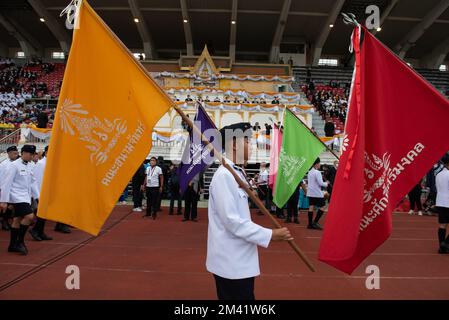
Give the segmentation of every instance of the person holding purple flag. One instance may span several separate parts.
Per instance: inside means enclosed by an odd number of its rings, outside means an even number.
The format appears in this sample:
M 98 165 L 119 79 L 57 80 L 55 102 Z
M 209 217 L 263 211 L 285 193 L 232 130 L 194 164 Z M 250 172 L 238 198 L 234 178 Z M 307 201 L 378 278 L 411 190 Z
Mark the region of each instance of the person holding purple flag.
M 179 185 L 181 194 L 184 194 L 188 188 L 191 181 L 213 163 L 214 159 L 210 151 L 206 148 L 206 144 L 202 140 L 199 134 L 194 132 L 194 130 L 189 130 L 189 142 L 184 150 L 181 162 L 178 169 Z M 209 138 L 218 134 L 218 130 L 216 129 L 215 125 L 202 106 L 198 103 L 198 108 L 194 120 L 195 126 L 200 130 L 202 134 Z M 215 143 L 211 138 L 211 142 Z

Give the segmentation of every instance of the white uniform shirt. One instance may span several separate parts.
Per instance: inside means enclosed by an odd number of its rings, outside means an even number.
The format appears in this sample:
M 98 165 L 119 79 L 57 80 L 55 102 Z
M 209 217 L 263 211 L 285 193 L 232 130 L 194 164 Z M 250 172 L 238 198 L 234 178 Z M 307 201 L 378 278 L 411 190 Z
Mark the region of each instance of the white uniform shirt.
M 307 184 L 308 184 L 307 191 L 307 197 L 322 198 L 324 197 L 321 188 L 323 187 L 327 187 L 327 183 L 323 181 L 322 176 L 320 172 L 314 168 L 312 168 L 309 172 L 307 177 L 308 181 Z
M 38 199 L 39 197 L 39 193 L 31 167 L 28 162 L 28 165 L 20 158 L 16 161 L 12 162 L 8 168 L 0 198 L 0 202 L 13 203 L 26 203 L 31 204 L 31 198 Z
M 155 166 L 153 169 L 150 165 L 146 170 L 147 178 L 147 182 L 146 186 L 149 187 L 160 187 L 159 176 L 163 174 L 162 170 L 159 166 Z
M 260 173 L 259 178 L 259 185 L 267 185 L 268 182 L 269 172 L 266 168 Z
M 43 177 L 46 163 L 46 157 L 43 157 L 42 159 L 38 161 L 34 167 L 33 172 L 36 182 L 38 190 L 40 191 L 42 186 Z
M 212 179 L 209 189 L 208 220 L 208 237 L 206 267 L 208 271 L 223 278 L 232 279 L 240 279 L 258 276 L 260 272 L 257 245 L 267 248 L 272 236 L 272 230 L 260 226 L 251 221 L 247 192 L 240 188 L 232 175 L 224 166 L 220 166 L 215 173 Z M 245 180 L 244 173 L 234 170 L 244 182 Z M 227 161 L 232 168 L 234 165 L 228 158 Z
M 436 179 L 436 185 L 437 193 L 436 202 L 436 206 L 449 208 L 449 170 L 445 167 L 441 172 L 437 174 Z
M 8 158 L 0 163 L 0 194 L 1 192 L 2 186 L 5 180 L 8 168 L 11 163 L 15 161 L 12 161 Z

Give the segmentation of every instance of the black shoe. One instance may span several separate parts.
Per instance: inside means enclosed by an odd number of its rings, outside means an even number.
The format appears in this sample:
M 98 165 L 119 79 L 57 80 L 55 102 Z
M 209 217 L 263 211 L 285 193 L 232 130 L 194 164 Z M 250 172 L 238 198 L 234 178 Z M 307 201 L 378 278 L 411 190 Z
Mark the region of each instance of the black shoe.
M 33 228 L 34 229 L 30 229 L 29 232 L 33 239 L 37 241 L 41 241 L 43 240 L 40 236 L 39 232 Z
M 71 232 L 70 228 L 66 225 L 64 224 L 60 224 L 58 223 L 55 227 L 54 231 L 55 231 L 67 234 L 71 233 Z
M 441 241 L 440 248 L 442 248 L 449 252 L 449 244 L 444 241 L 442 243 Z
M 8 248 L 8 250 L 6 251 L 11 252 L 19 252 L 17 248 L 17 245 L 9 245 Z
M 169 212 L 168 215 L 173 215 L 173 212 Z
M 182 212 L 177 212 L 176 216 L 177 215 L 182 215 Z
M 189 221 L 189 219 L 184 219 L 186 218 L 182 219 L 182 222 Z
M 312 224 L 313 229 L 319 230 L 323 230 L 322 226 L 315 222 Z
M 314 229 L 314 226 L 310 224 L 308 224 L 307 229 Z
M 449 251 L 445 249 L 446 248 L 440 246 L 439 250 L 438 251 L 439 254 L 449 254 Z
M 9 246 L 8 251 L 9 252 L 13 252 L 20 253 L 22 255 L 27 255 L 28 253 L 28 251 L 26 247 L 23 243 L 18 243 L 13 246 Z
M 152 217 L 154 221 L 156 218 L 156 212 L 152 214 Z
M 298 219 L 294 219 L 294 223 L 296 224 L 300 224 L 299 220 Z
M 291 219 L 287 218 L 285 221 L 285 223 L 291 223 L 292 222 Z
M 53 238 L 49 236 L 44 233 L 40 233 L 39 236 L 42 240 L 46 241 L 49 240 L 53 240 Z

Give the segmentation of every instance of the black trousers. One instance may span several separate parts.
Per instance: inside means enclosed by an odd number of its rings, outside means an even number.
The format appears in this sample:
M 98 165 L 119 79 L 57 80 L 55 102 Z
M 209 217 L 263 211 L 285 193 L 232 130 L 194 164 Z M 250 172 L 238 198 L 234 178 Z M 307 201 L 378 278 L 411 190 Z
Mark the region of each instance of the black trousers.
M 254 277 L 242 279 L 228 279 L 220 277 L 214 274 L 215 282 L 216 283 L 217 295 L 219 300 L 255 300 L 254 291 Z
M 159 195 L 159 187 L 146 187 L 147 206 L 146 210 L 147 214 L 151 214 L 156 215 L 158 209 Z
M 259 198 L 264 201 L 265 205 L 265 206 L 269 211 L 270 209 L 270 198 L 269 189 L 267 185 L 260 185 L 258 190 Z
M 287 216 L 290 221 L 293 216 L 296 220 L 298 217 L 298 208 L 299 196 L 299 192 L 295 191 L 289 199 L 287 203 Z
M 415 209 L 415 205 L 417 207 L 418 211 L 421 211 L 422 209 L 421 198 L 420 200 L 421 194 L 421 190 L 417 191 L 414 190 L 408 194 L 410 202 L 410 209 L 413 210 Z
M 197 218 L 197 207 L 199 195 L 190 185 L 185 192 L 185 207 L 184 218 L 188 220 L 192 220 Z
M 181 195 L 179 191 L 179 188 L 173 188 L 172 190 L 171 188 L 170 200 L 169 213 L 173 213 L 175 199 L 177 202 L 177 213 L 180 213 L 182 209 L 182 200 Z
M 132 186 L 133 194 L 133 198 L 134 208 L 137 208 L 142 207 L 143 195 L 142 191 L 141 190 L 141 186 L 142 184 L 135 183 L 133 182 Z

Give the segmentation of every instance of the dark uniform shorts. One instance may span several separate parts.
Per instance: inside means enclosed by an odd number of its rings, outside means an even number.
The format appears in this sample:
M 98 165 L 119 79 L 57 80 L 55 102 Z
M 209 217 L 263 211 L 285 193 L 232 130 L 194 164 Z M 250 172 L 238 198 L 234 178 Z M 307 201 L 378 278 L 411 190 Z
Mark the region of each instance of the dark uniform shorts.
M 438 222 L 441 224 L 449 224 L 449 208 L 447 207 L 435 207 L 438 213 Z
M 315 206 L 319 208 L 325 206 L 324 198 L 312 197 L 308 197 L 309 201 L 309 205 L 311 206 Z
M 31 214 L 33 213 L 33 209 L 32 209 L 30 204 L 28 203 L 13 203 L 14 210 L 13 217 L 23 217 L 29 214 Z

